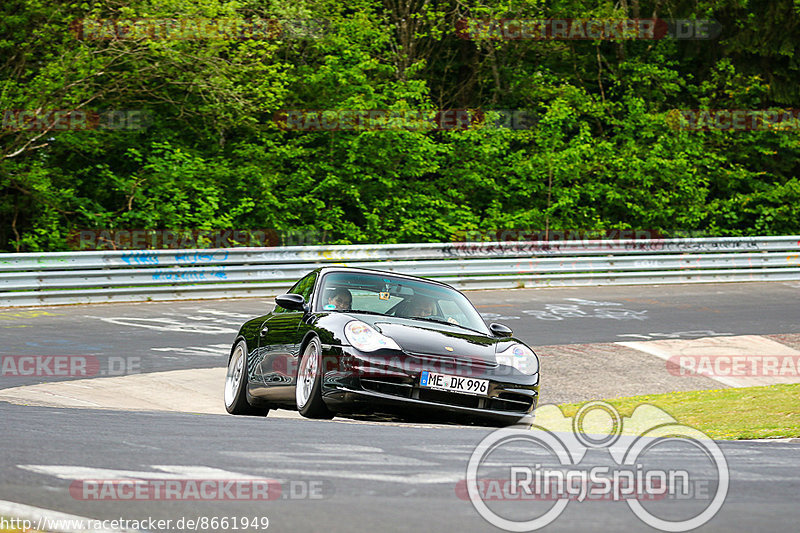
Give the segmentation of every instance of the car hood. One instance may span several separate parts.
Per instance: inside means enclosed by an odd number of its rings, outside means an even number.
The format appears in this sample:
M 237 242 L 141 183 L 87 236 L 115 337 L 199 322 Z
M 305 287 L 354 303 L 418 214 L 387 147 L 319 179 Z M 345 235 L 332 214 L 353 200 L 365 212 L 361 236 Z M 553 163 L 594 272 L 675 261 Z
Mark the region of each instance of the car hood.
M 369 321 L 385 335 L 395 340 L 403 350 L 409 353 L 475 358 L 491 362 L 495 362 L 495 347 L 498 339 L 478 333 L 471 333 L 464 330 L 456 332 L 456 328 L 451 329 L 447 326 L 439 327 L 435 324 L 402 319 L 387 319 L 383 317 Z

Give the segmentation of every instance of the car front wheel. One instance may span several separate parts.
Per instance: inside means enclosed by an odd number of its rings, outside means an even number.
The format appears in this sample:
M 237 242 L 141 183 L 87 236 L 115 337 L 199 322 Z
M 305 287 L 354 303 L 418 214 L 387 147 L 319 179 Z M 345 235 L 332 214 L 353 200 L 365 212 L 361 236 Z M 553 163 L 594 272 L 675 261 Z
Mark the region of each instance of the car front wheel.
M 298 369 L 296 385 L 296 405 L 300 414 L 307 418 L 330 419 L 333 415 L 323 402 L 321 393 L 322 385 L 322 355 L 321 344 L 318 338 L 313 338 L 308 343 L 303 351 Z

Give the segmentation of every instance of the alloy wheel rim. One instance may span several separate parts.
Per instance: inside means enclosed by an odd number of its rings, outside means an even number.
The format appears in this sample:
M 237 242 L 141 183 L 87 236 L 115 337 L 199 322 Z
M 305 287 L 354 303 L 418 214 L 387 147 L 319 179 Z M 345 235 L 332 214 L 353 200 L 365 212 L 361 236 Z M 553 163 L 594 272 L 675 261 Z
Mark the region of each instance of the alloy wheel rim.
M 244 360 L 241 347 L 237 347 L 228 366 L 225 385 L 225 391 L 224 393 L 226 406 L 229 407 L 233 404 L 237 395 L 238 394 L 243 373 L 243 362 Z
M 310 398 L 317 372 L 317 359 L 313 343 L 307 349 L 302 361 L 301 367 L 298 374 L 298 382 L 296 386 L 296 399 L 298 408 L 302 407 L 307 403 Z

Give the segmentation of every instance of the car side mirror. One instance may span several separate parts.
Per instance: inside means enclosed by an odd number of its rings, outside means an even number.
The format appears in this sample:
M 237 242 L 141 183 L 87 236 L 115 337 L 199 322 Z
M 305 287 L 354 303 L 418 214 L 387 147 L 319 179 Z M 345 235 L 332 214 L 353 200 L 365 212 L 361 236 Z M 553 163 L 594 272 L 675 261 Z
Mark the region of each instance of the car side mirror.
M 502 324 L 498 323 L 491 323 L 489 326 L 490 331 L 497 337 L 509 337 L 513 334 L 512 330 L 508 327 Z
M 275 302 L 279 306 L 289 310 L 300 311 L 305 311 L 305 300 L 302 295 L 289 293 L 291 294 L 286 294 L 276 297 Z

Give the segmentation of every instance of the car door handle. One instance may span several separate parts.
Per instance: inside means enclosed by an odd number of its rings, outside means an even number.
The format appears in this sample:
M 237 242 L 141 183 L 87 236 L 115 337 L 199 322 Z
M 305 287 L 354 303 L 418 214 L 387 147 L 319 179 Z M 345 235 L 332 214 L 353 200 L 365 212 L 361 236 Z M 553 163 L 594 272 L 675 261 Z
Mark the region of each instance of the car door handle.
M 268 326 L 264 326 L 261 330 L 260 333 L 261 337 L 266 336 L 269 330 Z

